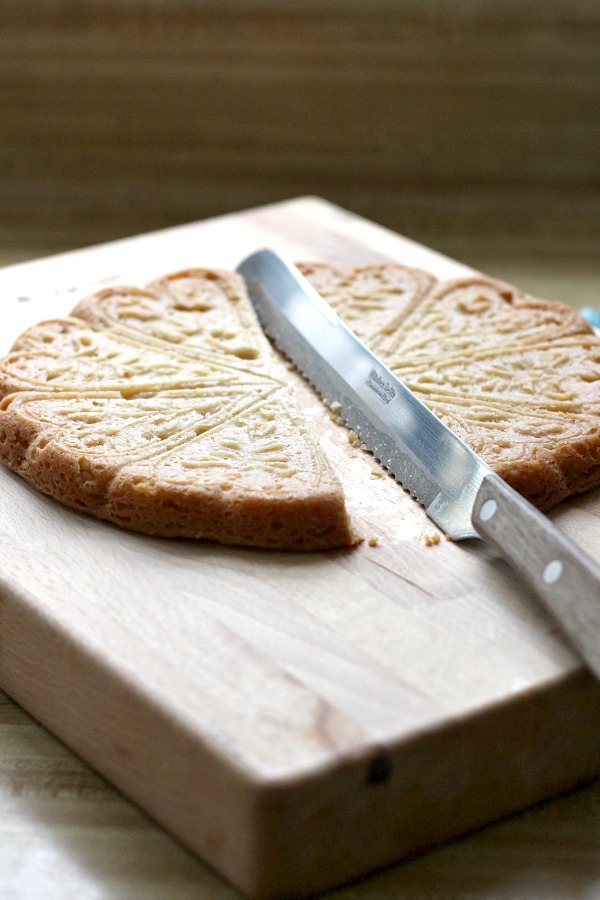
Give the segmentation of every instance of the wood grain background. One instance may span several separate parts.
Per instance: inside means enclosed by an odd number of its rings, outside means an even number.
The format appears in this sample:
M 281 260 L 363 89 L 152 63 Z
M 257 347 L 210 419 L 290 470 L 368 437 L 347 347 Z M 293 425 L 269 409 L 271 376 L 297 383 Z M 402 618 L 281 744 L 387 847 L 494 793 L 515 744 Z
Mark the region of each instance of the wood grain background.
M 597 276 L 596 249 L 600 232 L 600 5 L 594 0 L 545 0 L 544 4 L 512 0 L 483 4 L 476 0 L 306 0 L 293 4 L 279 0 L 19 0 L 0 0 L 0 244 L 17 248 L 66 249 L 304 194 L 317 194 L 483 269 L 489 258 L 507 258 L 516 272 L 522 257 L 556 267 L 557 262 Z

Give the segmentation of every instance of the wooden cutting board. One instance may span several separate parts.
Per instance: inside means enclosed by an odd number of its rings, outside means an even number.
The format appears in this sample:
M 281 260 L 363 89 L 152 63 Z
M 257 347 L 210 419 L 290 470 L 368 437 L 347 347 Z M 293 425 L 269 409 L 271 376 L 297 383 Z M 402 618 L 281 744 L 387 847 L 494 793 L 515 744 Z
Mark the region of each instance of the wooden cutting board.
M 499 559 L 476 542 L 455 544 L 442 537 L 417 505 L 358 448 L 299 379 L 290 373 L 310 420 L 343 480 L 352 516 L 366 540 L 350 551 L 300 555 L 237 549 L 130 534 L 67 509 L 31 489 L 15 475 L 0 469 L 0 686 L 99 771 L 235 885 L 254 899 L 296 897 L 335 885 L 557 793 L 600 772 L 600 688 L 574 656 L 545 612 Z M 203 264 L 232 267 L 249 252 L 267 245 L 293 258 L 351 264 L 391 259 L 423 267 L 444 278 L 471 272 L 468 268 L 318 199 L 304 198 L 4 269 L 0 274 L 3 353 L 26 325 L 70 310 L 82 295 L 111 283 L 141 283 L 178 268 Z M 562 506 L 552 517 L 591 552 L 597 552 L 600 536 L 600 493 L 596 491 Z

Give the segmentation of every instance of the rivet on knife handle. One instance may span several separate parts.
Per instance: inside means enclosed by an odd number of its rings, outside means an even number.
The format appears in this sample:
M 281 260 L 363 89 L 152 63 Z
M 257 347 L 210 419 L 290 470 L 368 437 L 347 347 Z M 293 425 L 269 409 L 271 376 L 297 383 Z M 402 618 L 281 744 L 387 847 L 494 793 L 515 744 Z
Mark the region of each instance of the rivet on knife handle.
M 488 475 L 483 480 L 474 503 L 472 519 L 476 531 L 502 555 L 534 590 L 561 623 L 575 647 L 579 649 L 590 667 L 600 678 L 600 564 L 572 541 L 545 516 L 512 489 L 498 475 Z

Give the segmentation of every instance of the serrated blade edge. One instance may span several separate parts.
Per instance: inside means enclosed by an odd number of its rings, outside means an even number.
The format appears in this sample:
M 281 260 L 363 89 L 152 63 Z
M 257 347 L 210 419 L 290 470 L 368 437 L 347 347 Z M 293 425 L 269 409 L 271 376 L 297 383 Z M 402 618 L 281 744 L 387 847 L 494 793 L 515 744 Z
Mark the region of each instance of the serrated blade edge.
M 248 256 L 236 269 L 244 279 L 261 324 L 280 349 L 295 365 L 330 407 L 334 406 L 344 423 L 353 430 L 375 457 L 426 509 L 427 514 L 450 538 L 459 539 L 478 536 L 471 522 L 473 502 L 482 479 L 492 471 L 471 449 L 455 435 L 355 336 L 298 270 L 271 250 L 262 250 Z

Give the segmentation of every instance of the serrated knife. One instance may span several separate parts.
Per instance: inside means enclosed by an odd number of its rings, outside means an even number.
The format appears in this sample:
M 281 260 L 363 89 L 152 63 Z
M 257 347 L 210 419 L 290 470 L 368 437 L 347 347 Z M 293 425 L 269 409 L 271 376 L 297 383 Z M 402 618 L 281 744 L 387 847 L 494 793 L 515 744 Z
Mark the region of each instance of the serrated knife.
M 263 328 L 330 406 L 334 402 L 344 423 L 356 433 L 378 461 L 422 504 L 431 520 L 454 540 L 478 538 L 492 546 L 522 577 L 551 612 L 590 669 L 600 678 L 600 562 L 588 554 L 544 515 L 510 487 L 403 384 L 344 324 L 298 269 L 267 248 L 250 255 L 238 267 Z

